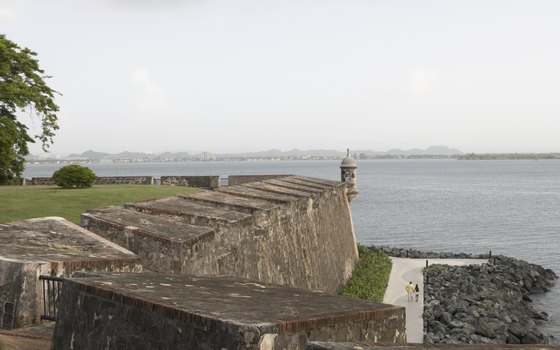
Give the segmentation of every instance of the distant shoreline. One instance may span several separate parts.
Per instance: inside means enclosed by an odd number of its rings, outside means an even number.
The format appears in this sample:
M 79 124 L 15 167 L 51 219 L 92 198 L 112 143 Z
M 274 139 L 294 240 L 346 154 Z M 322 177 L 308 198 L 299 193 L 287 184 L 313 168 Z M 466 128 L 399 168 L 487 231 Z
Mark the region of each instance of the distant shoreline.
M 24 164 L 97 164 L 148 163 L 167 163 L 190 162 L 211 162 L 260 161 L 313 161 L 340 160 L 340 157 L 330 156 L 294 156 L 292 157 L 228 157 L 211 159 L 189 158 L 178 158 L 174 159 L 152 158 L 110 159 L 85 159 L 81 158 L 71 159 L 60 159 L 54 158 L 29 160 Z M 368 156 L 361 156 L 356 158 L 357 161 L 364 160 L 560 160 L 560 153 L 525 153 L 503 154 L 496 153 L 482 154 L 471 153 L 462 155 L 390 155 Z

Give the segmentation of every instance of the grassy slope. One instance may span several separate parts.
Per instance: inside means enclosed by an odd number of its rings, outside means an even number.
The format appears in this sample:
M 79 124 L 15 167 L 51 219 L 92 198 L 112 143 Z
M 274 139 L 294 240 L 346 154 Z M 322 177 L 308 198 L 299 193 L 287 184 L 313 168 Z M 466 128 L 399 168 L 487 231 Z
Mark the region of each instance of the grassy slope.
M 81 214 L 87 210 L 110 205 L 122 206 L 125 202 L 130 202 L 165 197 L 183 193 L 191 193 L 198 190 L 191 188 L 172 186 L 138 185 L 96 185 L 91 188 L 85 189 L 62 189 L 52 186 L 0 186 L 0 223 L 15 221 L 36 217 L 51 216 L 61 216 L 72 222 L 79 224 Z
M 389 278 L 392 266 L 391 260 L 384 252 L 370 252 L 366 247 L 359 245 L 358 247 L 360 256 L 360 260 L 353 273 L 351 278 L 343 288 L 340 293 L 342 295 L 379 302 L 382 302 Z

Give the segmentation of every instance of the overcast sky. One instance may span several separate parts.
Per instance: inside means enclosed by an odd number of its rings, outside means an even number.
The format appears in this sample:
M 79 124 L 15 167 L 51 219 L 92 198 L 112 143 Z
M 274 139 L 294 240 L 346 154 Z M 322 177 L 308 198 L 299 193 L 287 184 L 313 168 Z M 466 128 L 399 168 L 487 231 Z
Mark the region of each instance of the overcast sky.
M 109 0 L 87 1 L 65 0 L 0 0 L 0 32 L 16 43 L 36 51 L 42 68 L 50 75 L 49 85 L 64 95 L 58 97 L 60 129 L 50 150 L 57 155 L 94 149 L 103 152 L 137 151 L 150 152 L 175 151 L 207 151 L 223 153 L 272 149 L 364 149 L 381 150 L 445 145 L 469 152 L 560 152 L 560 1 L 470 0 L 461 1 L 291 0 L 274 1 L 260 0 Z

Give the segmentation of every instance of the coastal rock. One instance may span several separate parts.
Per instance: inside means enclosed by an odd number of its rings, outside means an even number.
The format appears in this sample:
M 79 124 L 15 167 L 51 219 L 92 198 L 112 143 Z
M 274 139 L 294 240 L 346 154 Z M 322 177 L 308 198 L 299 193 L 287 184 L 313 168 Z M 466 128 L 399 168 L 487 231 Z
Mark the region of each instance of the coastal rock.
M 425 339 L 427 343 L 500 343 L 523 344 L 547 343 L 548 337 L 538 331 L 537 325 L 548 320 L 548 314 L 535 310 L 530 295 L 545 293 L 551 288 L 558 277 L 552 270 L 520 260 L 502 256 L 495 256 L 486 264 L 475 266 L 462 266 L 432 265 L 425 269 L 425 279 L 430 282 L 424 285 L 424 295 Z M 431 253 L 409 252 L 408 256 L 433 257 Z M 450 255 L 442 253 L 437 257 L 457 257 L 463 254 Z M 394 254 L 402 254 L 402 250 L 389 249 Z M 481 257 L 471 255 L 467 257 Z
M 472 258 L 477 259 L 482 259 L 489 258 L 489 254 L 476 254 L 462 253 L 440 252 L 429 252 L 411 249 L 397 248 L 393 247 L 379 246 L 371 246 L 367 247 L 372 251 L 383 251 L 388 255 L 393 257 L 412 258 L 445 258 L 464 259 L 468 259 Z

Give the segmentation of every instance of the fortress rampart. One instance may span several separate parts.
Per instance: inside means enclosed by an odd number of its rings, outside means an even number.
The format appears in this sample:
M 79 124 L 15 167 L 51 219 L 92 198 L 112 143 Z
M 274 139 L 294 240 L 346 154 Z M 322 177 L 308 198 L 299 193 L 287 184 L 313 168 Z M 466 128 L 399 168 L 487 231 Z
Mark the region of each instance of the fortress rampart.
M 125 208 L 103 208 L 82 215 L 82 226 L 136 253 L 146 269 L 164 273 L 226 275 L 326 292 L 335 292 L 347 281 L 358 258 L 352 223 L 344 183 L 300 176 L 284 176 L 268 180 L 246 183 L 242 185 L 222 187 L 215 191 L 206 191 L 151 201 L 125 204 Z

